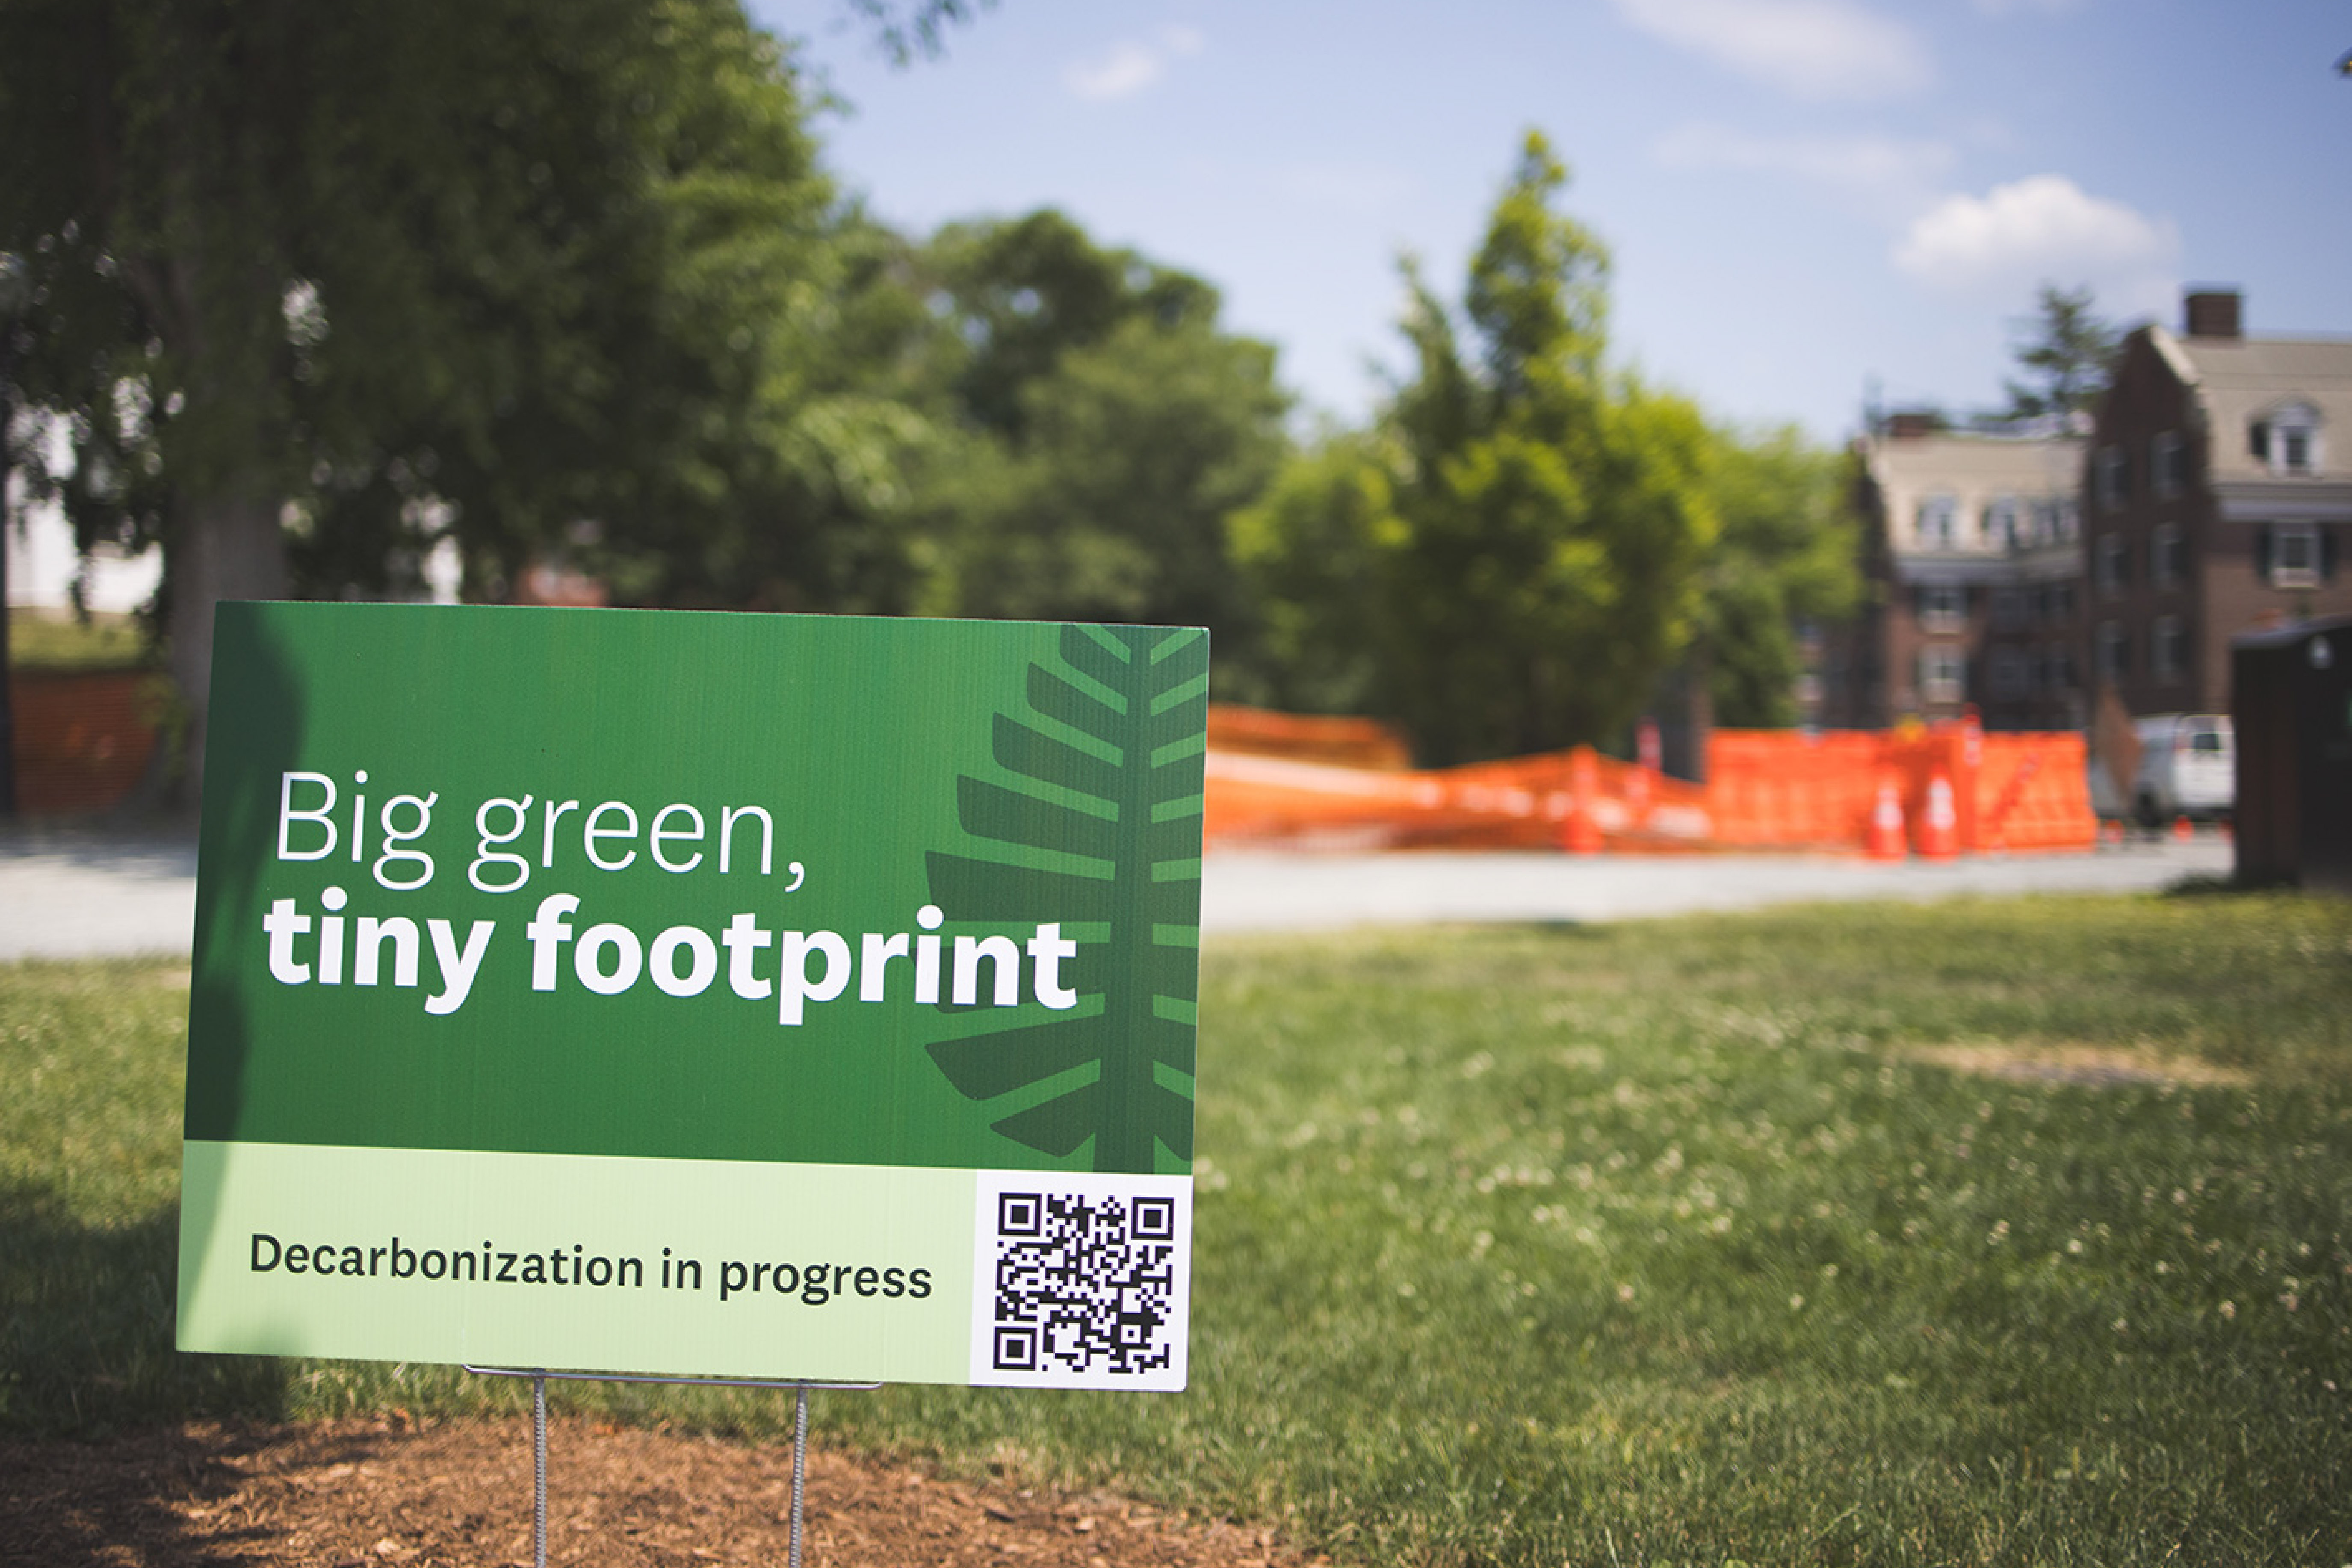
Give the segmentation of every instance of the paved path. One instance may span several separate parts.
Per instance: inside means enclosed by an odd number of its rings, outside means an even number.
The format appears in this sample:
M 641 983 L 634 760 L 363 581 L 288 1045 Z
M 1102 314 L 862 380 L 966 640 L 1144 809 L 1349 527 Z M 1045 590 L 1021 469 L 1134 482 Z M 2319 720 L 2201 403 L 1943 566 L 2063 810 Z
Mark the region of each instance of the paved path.
M 2218 835 L 2205 834 L 2190 844 L 2137 842 L 2092 854 L 1973 859 L 1943 864 L 1869 862 L 1858 857 L 1730 855 L 1568 857 L 1530 853 L 1409 853 L 1372 856 L 1213 855 L 1206 861 L 1202 923 L 1210 933 L 1340 927 L 1354 924 L 1507 921 L 1595 921 L 1801 901 L 1890 899 L 1917 901 L 1964 895 L 1999 895 L 2042 891 L 2132 891 L 2162 889 L 2189 877 L 2230 875 L 2234 852 Z
M 1523 853 L 1348 855 L 1213 854 L 1206 861 L 1202 927 L 1210 933 L 1337 928 L 1358 924 L 1500 921 L 1592 921 L 1820 900 L 1929 900 L 1965 894 L 2154 889 L 2194 875 L 2228 875 L 2232 855 L 2227 843 L 2208 833 L 2190 844 L 2137 843 L 2089 855 L 1881 865 L 1853 858 L 1785 856 L 1568 857 Z M 82 833 L 0 835 L 0 958 L 188 952 L 194 903 L 194 845 L 185 837 L 108 837 Z
M 88 832 L 32 832 L 0 836 L 0 959 L 141 953 L 186 953 L 191 942 L 196 857 L 194 839 L 186 836 L 109 837 Z

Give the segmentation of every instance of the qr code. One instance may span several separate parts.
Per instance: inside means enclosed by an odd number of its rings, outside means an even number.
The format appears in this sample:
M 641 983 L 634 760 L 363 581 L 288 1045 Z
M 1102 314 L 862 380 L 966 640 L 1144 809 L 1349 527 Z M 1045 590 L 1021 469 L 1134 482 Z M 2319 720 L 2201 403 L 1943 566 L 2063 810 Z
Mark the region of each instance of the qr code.
M 990 1295 L 985 1360 L 994 1380 L 1088 1387 L 1181 1386 L 1189 1222 L 1187 1193 L 1047 1188 L 1032 1174 L 1027 1184 L 1008 1183 L 992 1194 L 990 1270 L 982 1277 Z

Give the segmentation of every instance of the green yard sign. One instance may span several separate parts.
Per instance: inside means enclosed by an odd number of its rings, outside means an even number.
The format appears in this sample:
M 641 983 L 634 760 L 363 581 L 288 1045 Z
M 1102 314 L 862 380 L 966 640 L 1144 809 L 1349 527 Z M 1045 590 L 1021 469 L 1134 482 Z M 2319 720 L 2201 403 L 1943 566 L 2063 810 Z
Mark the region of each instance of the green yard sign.
M 178 1321 L 182 1349 L 701 1374 L 1160 1390 L 1184 1385 L 1207 635 L 1153 627 L 555 609 L 231 604 L 217 619 L 194 942 Z

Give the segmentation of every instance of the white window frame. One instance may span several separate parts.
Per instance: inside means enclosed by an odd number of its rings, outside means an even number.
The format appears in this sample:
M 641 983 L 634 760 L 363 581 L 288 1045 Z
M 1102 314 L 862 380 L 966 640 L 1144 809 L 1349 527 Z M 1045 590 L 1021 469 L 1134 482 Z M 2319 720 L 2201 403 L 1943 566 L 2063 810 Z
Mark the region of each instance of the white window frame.
M 1922 498 L 1915 511 L 1915 536 L 1921 548 L 1950 550 L 1957 544 L 1958 497 L 1948 492 L 1937 492 Z
M 2269 586 L 2284 589 L 2315 588 L 2320 585 L 2321 543 L 2315 524 L 2285 522 L 2272 524 L 2271 536 Z M 2303 565 L 2289 565 L 2287 546 L 2291 541 L 2300 545 Z
M 1922 703 L 1956 704 L 1966 700 L 1966 649 L 1955 645 L 1935 644 L 1922 648 L 1918 654 L 1917 673 Z
M 2312 477 L 2322 469 L 2322 432 L 2317 410 L 2300 400 L 2274 408 L 2252 422 L 2250 431 L 2250 451 L 2273 475 L 2280 477 Z M 2301 462 L 2290 460 L 2290 447 L 2298 443 L 2302 446 Z
M 1951 584 L 1922 584 L 1916 588 L 1918 622 L 1922 630 L 1930 633 L 1956 633 L 1965 629 L 1967 623 L 1967 591 L 1965 585 Z
M 1981 531 L 1984 543 L 1992 549 L 2014 551 L 2027 542 L 2023 511 L 2018 497 L 2005 494 L 1994 497 L 1986 506 L 1981 515 Z

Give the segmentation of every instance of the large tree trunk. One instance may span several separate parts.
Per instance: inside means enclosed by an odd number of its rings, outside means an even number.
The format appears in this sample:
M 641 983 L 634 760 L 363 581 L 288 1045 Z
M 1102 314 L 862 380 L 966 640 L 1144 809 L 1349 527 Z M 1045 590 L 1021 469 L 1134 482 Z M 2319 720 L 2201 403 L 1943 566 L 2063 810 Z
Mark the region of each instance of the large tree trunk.
M 186 707 L 184 798 L 191 806 L 201 801 L 205 745 L 212 698 L 234 700 L 235 693 L 211 693 L 210 681 L 215 611 L 221 599 L 282 599 L 289 590 L 288 568 L 277 500 L 259 486 L 249 486 L 241 493 L 184 502 L 167 536 L 168 667 Z

